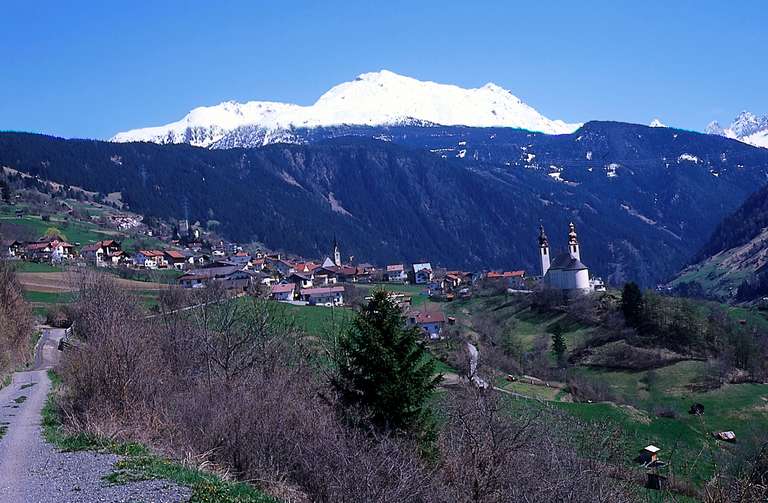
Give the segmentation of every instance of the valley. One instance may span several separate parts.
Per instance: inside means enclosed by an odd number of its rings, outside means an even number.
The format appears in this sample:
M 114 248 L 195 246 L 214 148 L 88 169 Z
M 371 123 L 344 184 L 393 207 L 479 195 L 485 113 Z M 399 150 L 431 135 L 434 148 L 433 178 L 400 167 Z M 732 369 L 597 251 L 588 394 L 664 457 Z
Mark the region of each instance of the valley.
M 0 90 L 0 498 L 1 502 L 326 503 L 765 503 L 768 499 L 768 104 L 764 98 L 768 69 L 758 55 L 768 42 L 766 8 L 758 3 L 540 3 L 530 2 L 273 3 L 168 1 L 145 7 L 131 3 L 53 4 L 14 2 L 3 5 L 3 81 Z

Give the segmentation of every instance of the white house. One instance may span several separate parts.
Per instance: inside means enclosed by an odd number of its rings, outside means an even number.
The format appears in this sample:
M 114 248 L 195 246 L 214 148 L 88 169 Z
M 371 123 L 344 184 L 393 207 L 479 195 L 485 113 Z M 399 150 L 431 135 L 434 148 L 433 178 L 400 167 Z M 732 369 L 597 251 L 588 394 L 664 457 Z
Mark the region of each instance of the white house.
M 121 249 L 120 243 L 114 240 L 103 240 L 96 243 L 84 246 L 81 250 L 81 256 L 87 260 L 94 263 L 98 267 L 105 267 L 118 265 L 120 261 L 126 258 Z
M 156 269 L 160 267 L 165 267 L 166 264 L 164 252 L 156 250 L 141 250 L 133 256 L 134 263 L 137 267 L 141 267 L 149 269 Z
M 290 301 L 294 299 L 294 295 L 296 287 L 296 285 L 292 283 L 287 283 L 285 284 L 278 284 L 272 285 L 270 292 L 270 296 L 273 300 L 282 301 Z
M 568 240 L 568 250 L 559 254 L 552 259 L 548 239 L 542 226 L 540 227 L 539 244 L 543 282 L 546 287 L 571 292 L 591 292 L 591 286 L 588 268 L 580 261 L 580 248 L 574 223 L 570 223 L 569 227 Z
M 405 283 L 407 280 L 407 274 L 403 265 L 404 264 L 396 264 L 392 265 L 388 265 L 386 268 L 386 280 L 389 282 Z
M 332 287 L 326 287 L 303 289 L 300 290 L 301 299 L 312 305 L 339 306 L 343 306 L 344 302 L 343 296 L 344 290 L 344 286 L 336 286 Z
M 417 263 L 412 265 L 413 274 L 414 276 L 414 284 L 426 284 L 432 281 L 433 277 L 433 271 L 432 267 L 430 263 Z

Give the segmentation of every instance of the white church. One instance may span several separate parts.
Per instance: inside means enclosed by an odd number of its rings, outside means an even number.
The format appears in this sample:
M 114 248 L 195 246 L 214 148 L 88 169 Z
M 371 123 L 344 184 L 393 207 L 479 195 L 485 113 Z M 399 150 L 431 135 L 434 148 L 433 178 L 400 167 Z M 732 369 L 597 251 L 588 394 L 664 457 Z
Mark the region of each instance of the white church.
M 544 285 L 550 288 L 562 290 L 568 292 L 579 292 L 584 293 L 592 291 L 602 285 L 602 280 L 591 281 L 588 268 L 581 262 L 578 238 L 574 224 L 570 222 L 568 236 L 568 250 L 558 254 L 552 258 L 548 239 L 543 227 L 540 227 L 539 242 L 541 265 L 541 272 Z

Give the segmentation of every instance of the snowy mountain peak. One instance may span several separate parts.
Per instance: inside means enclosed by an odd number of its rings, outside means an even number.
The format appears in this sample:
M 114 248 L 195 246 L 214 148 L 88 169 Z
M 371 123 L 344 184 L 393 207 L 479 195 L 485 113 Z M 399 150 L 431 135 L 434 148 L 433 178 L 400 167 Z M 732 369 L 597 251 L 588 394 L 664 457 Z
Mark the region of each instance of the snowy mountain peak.
M 139 129 L 117 134 L 111 140 L 120 142 L 145 141 L 161 143 L 189 143 L 193 145 L 207 147 L 231 143 L 223 140 L 232 135 L 242 136 L 242 128 L 257 129 L 262 133 L 256 135 L 260 144 L 276 141 L 284 141 L 292 129 L 345 125 L 363 125 L 374 126 L 421 122 L 445 125 L 460 125 L 478 127 L 513 127 L 553 134 L 571 133 L 581 125 L 546 118 L 507 90 L 493 83 L 488 83 L 480 88 L 468 89 L 453 85 L 422 81 L 386 70 L 360 74 L 356 79 L 332 87 L 311 106 L 259 101 L 243 103 L 227 101 L 214 106 L 195 108 L 181 120 L 164 126 Z
M 717 121 L 713 121 L 706 127 L 705 132 L 709 134 L 715 134 L 738 140 L 755 146 L 768 148 L 768 115 L 760 117 L 748 111 L 742 111 L 727 128 L 722 128 Z
M 649 127 L 662 127 L 660 128 L 668 127 L 663 123 L 662 123 L 660 119 L 656 118 L 655 118 L 649 123 Z

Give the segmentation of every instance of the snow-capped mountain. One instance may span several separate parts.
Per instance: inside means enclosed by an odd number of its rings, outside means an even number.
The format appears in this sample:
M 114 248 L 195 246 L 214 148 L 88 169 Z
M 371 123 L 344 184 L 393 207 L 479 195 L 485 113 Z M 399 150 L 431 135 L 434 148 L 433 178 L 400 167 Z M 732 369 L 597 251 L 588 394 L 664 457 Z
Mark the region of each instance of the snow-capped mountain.
M 660 119 L 656 118 L 655 118 L 649 123 L 649 127 L 667 127 Z
M 572 132 L 581 125 L 548 119 L 508 91 L 492 83 L 473 89 L 419 80 L 383 70 L 378 72 L 362 74 L 354 80 L 334 86 L 310 106 L 261 101 L 239 103 L 230 101 L 213 106 L 196 108 L 180 120 L 166 125 L 132 130 L 116 134 L 111 140 L 117 142 L 143 141 L 161 143 L 184 143 L 204 147 L 256 146 L 281 141 L 296 141 L 293 130 L 346 125 L 377 126 L 420 123 L 480 127 L 511 127 L 552 134 L 564 134 Z
M 739 140 L 745 143 L 760 147 L 768 148 L 768 115 L 760 117 L 753 114 L 747 111 L 742 111 L 736 118 L 727 128 L 722 128 L 717 121 L 712 121 L 706 127 L 705 132 Z

